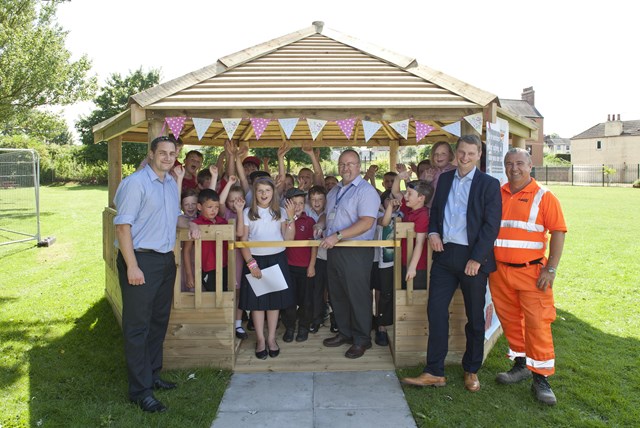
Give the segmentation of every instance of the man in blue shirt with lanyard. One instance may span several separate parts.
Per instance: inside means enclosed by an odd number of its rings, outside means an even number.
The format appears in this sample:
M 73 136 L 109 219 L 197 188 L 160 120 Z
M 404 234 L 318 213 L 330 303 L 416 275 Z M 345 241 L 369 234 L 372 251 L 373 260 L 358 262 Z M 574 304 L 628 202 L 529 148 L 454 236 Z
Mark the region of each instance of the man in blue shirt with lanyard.
M 147 165 L 122 181 L 116 193 L 114 200 L 118 213 L 114 219 L 116 234 L 116 246 L 119 250 L 117 261 L 119 278 L 122 294 L 122 325 L 129 383 L 129 399 L 146 412 L 164 412 L 167 408 L 153 396 L 153 389 L 173 389 L 177 385 L 160 379 L 159 374 L 162 367 L 162 350 L 169 319 L 176 273 L 176 268 L 173 250 L 176 239 L 176 226 L 190 229 L 190 236 L 195 239 L 201 238 L 198 226 L 179 216 L 179 195 L 176 182 L 168 172 L 173 168 L 177 153 L 175 141 L 162 135 L 151 142 Z
M 502 206 L 499 181 L 476 168 L 482 152 L 482 143 L 476 135 L 464 135 L 458 139 L 455 152 L 457 168 L 440 176 L 430 212 L 429 233 L 428 239 L 433 251 L 433 263 L 431 268 L 428 307 L 429 333 L 427 349 L 427 362 L 423 374 L 415 378 L 402 378 L 402 383 L 419 386 L 443 386 L 447 383 L 444 374 L 444 363 L 448 350 L 449 328 L 449 306 L 456 289 L 460 287 L 463 295 L 467 320 L 465 327 L 466 349 L 462 361 L 465 388 L 471 392 L 476 392 L 481 388 L 477 373 L 482 363 L 484 352 L 484 315 L 485 297 L 488 274 L 496 269 L 493 247 L 500 228 Z
M 328 193 L 325 218 L 319 220 L 319 228 L 326 226 L 325 234 L 320 246 L 327 249 L 327 269 L 330 298 L 339 332 L 335 337 L 324 340 L 323 344 L 328 347 L 337 347 L 346 343 L 353 344 L 345 353 L 346 358 L 359 358 L 371 347 L 372 295 L 370 288 L 370 277 L 373 261 L 374 251 L 373 247 L 359 247 L 335 246 L 340 240 L 365 241 L 373 239 L 375 231 L 377 214 L 380 200 L 376 189 L 360 176 L 360 156 L 353 150 L 345 150 L 340 156 L 338 166 L 342 181 Z

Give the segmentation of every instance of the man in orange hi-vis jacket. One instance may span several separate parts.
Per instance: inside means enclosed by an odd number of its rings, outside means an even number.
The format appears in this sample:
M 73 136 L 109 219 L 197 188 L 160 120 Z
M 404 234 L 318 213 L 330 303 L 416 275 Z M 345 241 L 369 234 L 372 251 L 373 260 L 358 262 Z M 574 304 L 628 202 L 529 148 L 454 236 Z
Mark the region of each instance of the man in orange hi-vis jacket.
M 531 176 L 532 164 L 530 154 L 525 149 L 513 148 L 508 151 L 504 161 L 508 183 L 502 186 L 502 216 L 500 232 L 495 244 L 496 271 L 490 274 L 489 282 L 494 305 L 509 344 L 509 358 L 515 360 L 513 368 L 497 375 L 496 381 L 503 384 L 512 384 L 531 377 L 533 371 L 532 390 L 540 402 L 554 406 L 557 400 L 546 378 L 555 372 L 555 357 L 551 327 L 556 315 L 552 288 L 563 248 L 567 230 L 564 218 L 558 199 L 548 190 L 540 185 Z M 549 256 L 545 257 L 550 233 Z

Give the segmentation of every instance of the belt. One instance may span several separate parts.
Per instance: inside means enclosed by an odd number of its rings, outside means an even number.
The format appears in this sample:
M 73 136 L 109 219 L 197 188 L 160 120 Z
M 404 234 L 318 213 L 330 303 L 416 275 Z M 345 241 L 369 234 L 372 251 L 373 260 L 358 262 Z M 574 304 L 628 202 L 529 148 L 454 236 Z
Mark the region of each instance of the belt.
M 522 263 L 516 264 L 518 263 L 512 263 L 500 262 L 508 266 L 513 267 L 519 268 L 526 267 L 531 266 L 529 265 L 543 264 L 542 262 L 543 258 L 537 258 L 539 259 L 532 260 L 528 262 Z
M 144 249 L 143 248 L 139 249 L 135 249 L 134 251 L 140 253 L 158 253 L 154 250 L 148 249 Z

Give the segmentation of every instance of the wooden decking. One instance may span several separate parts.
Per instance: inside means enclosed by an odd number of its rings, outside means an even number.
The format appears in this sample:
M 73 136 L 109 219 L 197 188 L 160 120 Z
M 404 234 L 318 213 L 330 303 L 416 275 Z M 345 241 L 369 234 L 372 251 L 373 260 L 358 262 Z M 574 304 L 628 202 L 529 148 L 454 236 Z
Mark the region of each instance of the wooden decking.
M 281 325 L 278 330 L 277 340 L 281 350 L 279 357 L 260 360 L 255 357 L 255 336 L 254 332 L 249 332 L 249 338 L 240 343 L 236 355 L 235 372 L 243 373 L 266 372 L 301 372 L 324 371 L 350 371 L 373 370 L 395 370 L 393 359 L 390 347 L 382 347 L 373 343 L 374 332 L 372 332 L 372 348 L 366 351 L 364 356 L 354 360 L 346 358 L 344 354 L 350 345 L 345 345 L 335 348 L 324 347 L 322 343 L 323 339 L 334 336 L 330 331 L 327 322 L 327 327 L 321 327 L 317 334 L 309 334 L 309 340 L 300 343 L 296 342 L 286 343 L 281 339 L 285 329 Z

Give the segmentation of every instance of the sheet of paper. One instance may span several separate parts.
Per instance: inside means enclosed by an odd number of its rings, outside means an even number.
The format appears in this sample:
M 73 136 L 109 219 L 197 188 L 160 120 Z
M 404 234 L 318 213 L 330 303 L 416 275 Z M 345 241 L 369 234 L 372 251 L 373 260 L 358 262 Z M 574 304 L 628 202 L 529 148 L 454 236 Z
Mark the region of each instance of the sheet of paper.
M 259 280 L 250 274 L 245 274 L 254 292 L 258 297 L 268 293 L 283 290 L 289 287 L 288 286 L 279 265 L 277 264 L 261 270 L 262 276 Z

